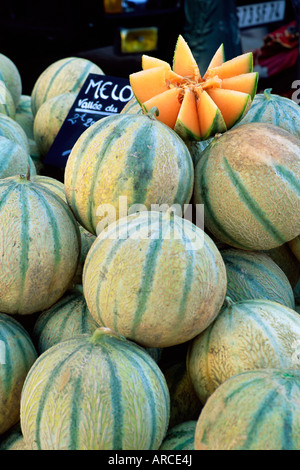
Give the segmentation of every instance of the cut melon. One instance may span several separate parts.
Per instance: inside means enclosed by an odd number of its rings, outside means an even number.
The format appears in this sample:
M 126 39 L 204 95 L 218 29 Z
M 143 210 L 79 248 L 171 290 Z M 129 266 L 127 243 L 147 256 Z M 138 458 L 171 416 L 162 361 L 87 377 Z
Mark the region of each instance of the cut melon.
M 142 69 L 144 70 L 155 67 L 164 67 L 168 70 L 171 68 L 169 64 L 166 62 L 160 59 L 150 56 L 144 54 L 142 57 Z
M 201 78 L 200 72 L 196 61 L 193 56 L 191 51 L 188 45 L 181 35 L 179 35 L 175 48 L 173 60 L 173 71 L 181 76 L 190 78 L 192 80 L 200 80 Z
M 159 112 L 157 116 L 158 120 L 164 123 L 173 129 L 175 126 L 181 105 L 179 97 L 180 92 L 180 88 L 171 88 L 166 91 L 160 94 L 155 96 L 143 103 L 143 107 L 146 112 L 149 112 L 153 107 L 157 108 Z
M 201 140 L 207 140 L 208 136 L 216 134 L 218 132 L 225 132 L 227 128 L 223 117 L 219 109 L 213 100 L 205 90 L 200 93 L 196 88 L 196 92 L 199 93 L 197 103 L 197 108 L 200 126 L 200 130 Z
M 179 133 L 185 136 L 185 138 L 195 140 L 199 140 L 201 137 L 200 125 L 199 122 L 197 108 L 197 102 L 196 97 L 192 90 L 188 88 L 185 93 L 183 100 L 178 113 L 174 128 L 175 132 Z
M 225 57 L 224 44 L 222 43 L 217 50 L 214 55 L 209 64 L 208 69 L 208 70 L 221 65 L 225 62 Z
M 251 102 L 251 97 L 249 94 L 233 90 L 224 89 L 220 88 L 212 88 L 207 92 L 219 109 L 224 119 L 227 129 L 231 128 L 237 120 L 243 119 L 242 118 L 248 109 L 249 105 Z
M 172 67 L 165 61 L 146 55 L 142 55 L 142 70 L 134 73 L 129 76 L 131 88 L 137 101 L 143 109 L 150 110 L 154 105 L 159 111 L 157 118 L 173 129 L 186 141 L 207 139 L 218 133 L 223 133 L 237 123 L 247 113 L 256 93 L 258 81 L 258 73 L 253 72 L 253 57 L 251 52 L 245 53 L 227 61 L 225 60 L 223 43 L 221 44 L 213 56 L 207 70 L 202 78 L 199 68 L 188 45 L 180 34 L 177 41 L 174 54 Z
M 238 91 L 249 94 L 251 96 L 251 100 L 253 100 L 256 93 L 258 78 L 258 72 L 250 72 L 252 73 L 247 73 L 228 78 L 222 79 L 222 88 L 227 89 Z

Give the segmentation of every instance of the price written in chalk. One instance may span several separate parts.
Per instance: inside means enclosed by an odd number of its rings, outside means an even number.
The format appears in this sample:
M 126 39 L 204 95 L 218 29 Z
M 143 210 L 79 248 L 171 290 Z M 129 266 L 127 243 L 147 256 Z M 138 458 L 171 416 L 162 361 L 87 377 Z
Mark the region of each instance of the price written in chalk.
M 95 74 L 90 74 L 78 94 L 44 161 L 45 163 L 63 168 L 66 164 L 69 155 L 73 146 L 81 134 L 85 130 L 103 117 L 120 113 L 127 102 L 134 96 L 128 79 L 107 76 Z

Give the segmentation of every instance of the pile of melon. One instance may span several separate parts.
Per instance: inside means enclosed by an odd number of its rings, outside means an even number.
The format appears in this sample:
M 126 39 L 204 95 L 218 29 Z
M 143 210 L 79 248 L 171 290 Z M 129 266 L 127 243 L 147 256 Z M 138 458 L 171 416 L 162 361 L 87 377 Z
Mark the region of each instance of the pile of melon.
M 22 81 L 16 65 L 0 53 L 0 450 L 147 450 L 151 451 L 234 450 L 300 450 L 300 109 L 292 100 L 265 91 L 257 93 L 258 75 L 253 72 L 251 52 L 226 61 L 222 44 L 205 71 L 200 71 L 185 40 L 179 35 L 172 66 L 160 59 L 143 55 L 140 71 L 128 76 L 135 97 L 118 114 L 104 117 L 85 130 L 74 144 L 66 165 L 63 182 L 46 173 L 43 162 L 88 72 L 105 73 L 94 63 L 76 57 L 64 58 L 50 65 L 38 78 L 29 97 L 22 95 Z

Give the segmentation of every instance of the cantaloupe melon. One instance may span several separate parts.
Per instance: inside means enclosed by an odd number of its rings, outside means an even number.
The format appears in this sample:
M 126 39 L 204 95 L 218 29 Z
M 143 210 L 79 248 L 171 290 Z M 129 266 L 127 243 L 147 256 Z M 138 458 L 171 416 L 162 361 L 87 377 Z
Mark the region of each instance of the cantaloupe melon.
M 186 141 L 195 140 L 204 140 L 219 132 L 224 132 L 243 118 L 248 111 L 256 93 L 258 78 L 258 73 L 253 71 L 253 60 L 252 53 L 248 52 L 229 60 L 225 60 L 223 43 L 218 49 L 214 55 L 203 77 L 188 45 L 183 37 L 179 35 L 174 52 L 172 68 L 168 63 L 160 59 L 146 55 L 142 55 L 142 70 L 129 75 L 131 86 L 136 99 L 142 108 L 148 112 L 153 105 L 160 109 L 157 119 L 163 122 L 173 129 Z

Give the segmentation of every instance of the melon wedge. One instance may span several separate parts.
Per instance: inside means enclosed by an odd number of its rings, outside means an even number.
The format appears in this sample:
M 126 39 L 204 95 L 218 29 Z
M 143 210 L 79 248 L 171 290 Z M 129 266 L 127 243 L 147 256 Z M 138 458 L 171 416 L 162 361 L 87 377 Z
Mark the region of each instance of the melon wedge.
M 238 91 L 246 93 L 250 95 L 252 100 L 253 100 L 256 93 L 257 88 L 258 76 L 258 72 L 247 73 L 238 75 L 233 77 L 222 79 L 222 88 L 227 89 Z
M 145 54 L 143 55 L 142 56 L 142 69 L 144 70 L 155 67 L 164 67 L 167 69 L 165 70 L 170 70 L 171 68 L 169 64 L 167 62 L 157 58 Z
M 205 90 L 201 91 L 196 89 L 197 97 L 197 112 L 200 125 L 200 132 L 201 140 L 205 140 L 211 136 L 217 133 L 221 133 L 226 131 L 227 129 L 225 122 L 220 110 L 213 100 Z
M 142 70 L 129 75 L 130 83 L 134 95 L 143 110 L 149 110 L 155 105 L 159 111 L 157 118 L 173 129 L 186 141 L 195 140 L 205 140 L 232 127 L 247 113 L 256 93 L 258 82 L 258 73 L 253 72 L 253 57 L 251 52 L 242 54 L 226 62 L 223 44 L 217 49 L 210 62 L 205 74 L 202 78 L 198 66 L 186 41 L 180 35 L 176 43 L 173 59 L 172 67 L 166 62 L 147 55 L 142 56 Z
M 197 64 L 188 45 L 181 35 L 179 35 L 175 48 L 173 59 L 173 71 L 183 77 L 187 77 L 188 79 L 197 80 L 201 79 L 200 72 Z
M 208 69 L 208 70 L 221 65 L 225 62 L 225 57 L 224 44 L 222 43 L 217 50 L 214 55 L 209 64 Z
M 210 68 L 207 70 L 206 77 L 211 77 L 216 75 L 220 78 L 223 79 L 227 78 L 246 73 L 249 73 L 253 71 L 253 56 L 252 52 L 248 52 L 227 61 L 220 65 L 216 67 Z
M 233 90 L 224 89 L 218 88 L 214 88 L 207 91 L 209 95 L 219 109 L 224 119 L 227 129 L 231 128 L 234 124 L 242 118 L 248 110 L 248 108 L 251 102 L 251 98 L 249 94 Z
M 198 117 L 197 102 L 195 93 L 188 88 L 186 91 L 175 123 L 174 130 L 186 140 L 200 140 L 201 136 L 200 125 Z
M 160 94 L 155 96 L 143 103 L 142 107 L 144 108 L 145 112 L 149 112 L 153 107 L 157 108 L 159 112 L 157 119 L 173 129 L 175 126 L 179 112 L 181 106 L 180 97 L 181 92 L 179 88 L 174 87 Z
M 166 67 L 154 67 L 131 74 L 130 79 L 130 83 L 135 95 L 138 102 L 143 103 L 153 97 L 169 89 L 166 79 Z

